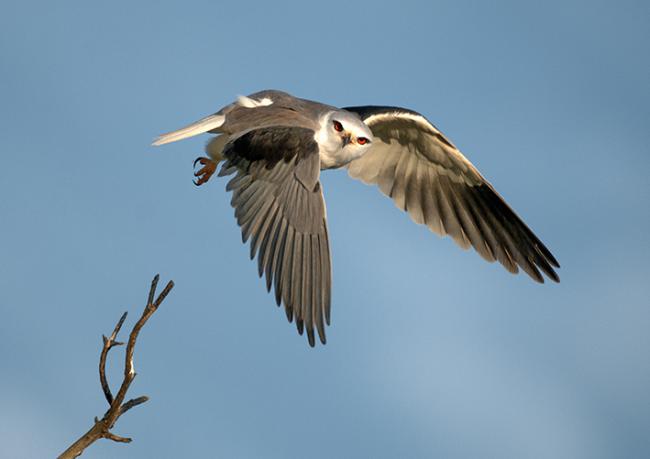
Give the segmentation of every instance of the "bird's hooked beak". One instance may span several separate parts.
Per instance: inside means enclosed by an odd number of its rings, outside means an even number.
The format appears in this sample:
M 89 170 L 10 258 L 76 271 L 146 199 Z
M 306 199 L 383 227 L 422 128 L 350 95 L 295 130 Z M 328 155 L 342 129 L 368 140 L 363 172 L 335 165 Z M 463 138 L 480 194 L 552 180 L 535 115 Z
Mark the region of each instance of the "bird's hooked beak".
M 342 148 L 346 148 L 344 147 L 351 143 L 351 134 L 348 132 L 346 132 L 345 135 L 342 136 Z

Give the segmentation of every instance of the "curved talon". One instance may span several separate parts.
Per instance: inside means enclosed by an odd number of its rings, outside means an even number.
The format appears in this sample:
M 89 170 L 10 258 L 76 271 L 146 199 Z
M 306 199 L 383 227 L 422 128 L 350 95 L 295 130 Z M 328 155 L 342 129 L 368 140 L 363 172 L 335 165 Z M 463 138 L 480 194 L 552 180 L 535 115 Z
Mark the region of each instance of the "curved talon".
M 217 163 L 208 158 L 200 157 L 195 160 L 193 164 L 193 168 L 196 168 L 197 162 L 204 166 L 200 169 L 194 173 L 194 177 L 198 177 L 198 180 L 193 180 L 193 182 L 197 187 L 208 181 L 215 172 Z

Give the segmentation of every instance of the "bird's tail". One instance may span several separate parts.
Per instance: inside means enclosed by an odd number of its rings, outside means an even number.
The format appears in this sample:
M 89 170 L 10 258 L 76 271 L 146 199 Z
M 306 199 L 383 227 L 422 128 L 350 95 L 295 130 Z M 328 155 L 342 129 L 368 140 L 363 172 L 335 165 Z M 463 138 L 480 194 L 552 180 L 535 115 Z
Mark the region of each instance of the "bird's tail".
M 213 130 L 222 126 L 225 120 L 225 116 L 220 114 L 213 114 L 180 129 L 163 134 L 156 138 L 152 145 L 157 146 L 181 140 L 203 133 Z

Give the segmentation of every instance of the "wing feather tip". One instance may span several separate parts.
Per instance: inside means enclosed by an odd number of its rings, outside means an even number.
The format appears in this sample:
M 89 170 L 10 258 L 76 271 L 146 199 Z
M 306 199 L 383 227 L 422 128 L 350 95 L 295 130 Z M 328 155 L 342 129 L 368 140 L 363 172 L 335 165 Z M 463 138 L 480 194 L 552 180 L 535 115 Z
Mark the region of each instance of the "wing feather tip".
M 558 274 L 553 270 L 550 270 L 552 271 L 546 273 L 549 278 L 556 283 L 560 283 L 560 278 Z

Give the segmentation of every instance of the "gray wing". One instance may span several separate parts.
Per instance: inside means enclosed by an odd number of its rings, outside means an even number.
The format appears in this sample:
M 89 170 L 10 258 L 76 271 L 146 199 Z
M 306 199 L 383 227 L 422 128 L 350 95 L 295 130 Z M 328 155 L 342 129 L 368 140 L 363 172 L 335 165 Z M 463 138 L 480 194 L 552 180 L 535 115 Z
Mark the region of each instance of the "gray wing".
M 520 267 L 536 281 L 543 282 L 542 271 L 552 280 L 559 282 L 559 278 L 553 267 L 559 267 L 557 260 L 480 173 L 442 133 L 419 113 L 398 107 L 363 106 L 344 108 L 358 114 L 371 129 L 375 138 L 370 149 L 364 156 L 351 162 L 348 166 L 349 175 L 368 184 L 377 184 L 382 192 L 393 199 L 398 208 L 406 211 L 417 224 L 425 224 L 433 231 L 441 235 L 449 234 L 463 249 L 472 246 L 485 259 L 491 262 L 497 260 L 510 272 L 517 273 Z
M 232 193 L 232 204 L 245 243 L 249 238 L 251 259 L 257 255 L 259 276 L 265 275 L 267 290 L 273 285 L 277 304 L 283 303 L 290 323 L 295 318 L 299 333 L 306 329 L 310 346 L 315 345 L 314 328 L 324 345 L 326 340 L 324 323 L 330 323 L 331 268 L 325 205 L 319 180 L 320 168 L 319 152 L 313 130 L 297 127 L 272 127 L 250 131 L 227 144 L 224 150 L 225 163 L 220 171 L 221 176 L 235 174 L 226 187 Z

